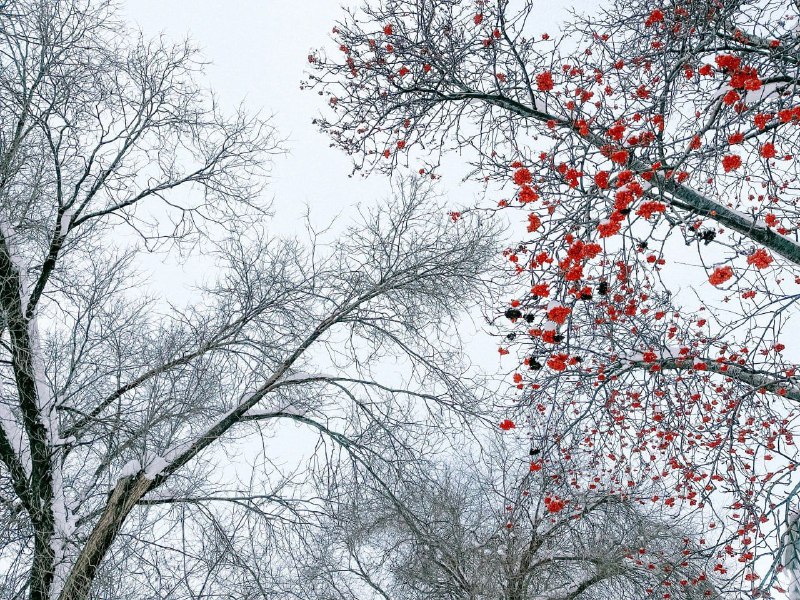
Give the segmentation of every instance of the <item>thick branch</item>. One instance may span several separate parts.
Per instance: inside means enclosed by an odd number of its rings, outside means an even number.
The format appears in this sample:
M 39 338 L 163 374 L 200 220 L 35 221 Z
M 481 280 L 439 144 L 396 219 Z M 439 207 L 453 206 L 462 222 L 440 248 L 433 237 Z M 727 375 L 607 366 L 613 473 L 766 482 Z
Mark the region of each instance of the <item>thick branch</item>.
M 653 362 L 637 361 L 631 361 L 626 364 L 644 369 L 650 369 L 654 364 L 662 370 L 676 370 L 681 371 L 693 369 L 698 362 L 703 362 L 706 371 L 721 375 L 751 386 L 755 389 L 761 389 L 800 402 L 800 387 L 792 383 L 786 378 L 781 378 L 771 374 L 756 370 L 746 368 L 734 363 L 710 361 L 702 361 L 698 359 L 666 359 Z M 617 367 L 622 369 L 624 363 L 619 362 Z
M 681 201 L 685 208 L 697 214 L 711 219 L 757 242 L 795 264 L 800 265 L 800 245 L 792 240 L 775 232 L 764 224 L 759 223 L 746 215 L 731 209 L 700 194 L 694 190 L 665 177 L 656 171 L 652 183 L 657 184 Z M 444 93 L 430 89 L 411 88 L 406 93 L 425 92 L 439 97 L 444 101 L 478 100 L 505 109 L 519 116 L 541 122 L 554 121 L 563 128 L 576 132 L 577 126 L 569 120 L 526 105 L 500 94 L 492 94 L 477 92 Z M 591 133 L 583 138 L 599 149 L 607 143 L 600 135 Z M 640 162 L 633 158 L 629 165 L 638 171 L 650 171 L 650 166 Z

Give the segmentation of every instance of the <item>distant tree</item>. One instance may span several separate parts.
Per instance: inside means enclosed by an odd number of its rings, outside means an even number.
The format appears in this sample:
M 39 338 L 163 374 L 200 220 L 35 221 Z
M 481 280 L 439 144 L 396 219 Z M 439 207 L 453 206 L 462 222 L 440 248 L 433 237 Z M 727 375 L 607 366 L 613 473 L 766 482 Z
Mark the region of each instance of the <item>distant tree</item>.
M 797 505 L 798 357 L 796 338 L 800 255 L 797 152 L 800 145 L 800 3 L 781 0 L 610 1 L 588 16 L 571 15 L 559 37 L 537 30 L 538 2 L 497 0 L 376 0 L 351 13 L 333 29 L 338 54 L 312 53 L 309 85 L 322 94 L 329 108 L 317 123 L 354 160 L 356 169 L 390 171 L 406 164 L 435 175 L 443 153 L 452 150 L 471 158 L 472 176 L 496 191 L 497 208 L 519 216 L 521 242 L 504 251 L 520 286 L 507 290 L 499 311 L 509 340 L 499 351 L 518 350 L 514 383 L 521 389 L 525 417 L 551 425 L 550 454 L 589 454 L 630 472 L 617 482 L 622 492 L 627 480 L 658 479 L 670 491 L 659 496 L 667 515 L 693 510 L 710 530 L 705 544 L 719 553 L 717 571 L 739 581 L 749 594 L 768 596 L 780 569 L 780 538 Z M 584 484 L 595 475 L 575 468 Z
M 514 444 L 494 443 L 483 448 L 478 459 L 462 451 L 434 461 L 422 459 L 406 470 L 404 480 L 383 481 L 372 477 L 358 485 L 342 485 L 342 495 L 329 505 L 315 532 L 299 535 L 297 558 L 291 570 L 295 578 L 281 588 L 287 598 L 304 598 L 412 600 L 423 599 L 581 600 L 615 598 L 622 600 L 668 595 L 674 599 L 720 598 L 711 576 L 704 571 L 712 552 L 699 550 L 695 538 L 684 529 L 686 523 L 665 522 L 635 502 L 599 491 L 576 491 L 553 467 L 521 470 Z
M 430 187 L 412 180 L 397 188 L 397 197 L 376 209 L 363 210 L 361 221 L 333 240 L 309 229 L 308 240 L 275 237 L 264 230 L 266 207 L 261 195 L 269 155 L 280 149 L 274 130 L 264 119 L 239 112 L 228 118 L 196 80 L 203 71 L 190 45 L 142 40 L 123 27 L 109 2 L 82 0 L 10 0 L 0 4 L 0 450 L 0 597 L 73 600 L 85 598 L 197 597 L 216 566 L 220 545 L 200 555 L 191 573 L 181 570 L 203 536 L 186 533 L 193 516 L 225 514 L 213 520 L 219 544 L 243 518 L 297 518 L 304 499 L 301 479 L 279 476 L 266 450 L 249 458 L 249 483 L 236 485 L 232 442 L 258 438 L 278 422 L 293 421 L 318 432 L 327 442 L 367 447 L 373 438 L 390 439 L 394 422 L 411 428 L 418 418 L 441 419 L 455 408 L 466 414 L 475 406 L 475 383 L 467 379 L 452 321 L 457 313 L 482 294 L 482 276 L 496 251 L 495 230 L 480 219 L 455 223 L 440 215 Z M 158 248 L 202 257 L 215 267 L 203 289 L 179 306 L 142 294 L 137 257 Z M 407 363 L 413 374 L 403 381 L 379 377 L 379 367 L 389 358 Z M 151 593 L 132 584 L 143 579 L 155 588 Z

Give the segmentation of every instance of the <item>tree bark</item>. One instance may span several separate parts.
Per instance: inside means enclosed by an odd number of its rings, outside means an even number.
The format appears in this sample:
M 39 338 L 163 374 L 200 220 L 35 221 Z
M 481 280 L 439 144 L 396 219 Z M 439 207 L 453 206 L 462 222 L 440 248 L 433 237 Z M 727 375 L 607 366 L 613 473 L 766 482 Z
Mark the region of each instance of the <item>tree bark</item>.
M 141 497 L 150 489 L 154 482 L 141 474 L 121 479 L 115 487 L 103 513 L 84 546 L 69 574 L 58 600 L 87 600 L 97 569 L 114 540 L 125 519 Z

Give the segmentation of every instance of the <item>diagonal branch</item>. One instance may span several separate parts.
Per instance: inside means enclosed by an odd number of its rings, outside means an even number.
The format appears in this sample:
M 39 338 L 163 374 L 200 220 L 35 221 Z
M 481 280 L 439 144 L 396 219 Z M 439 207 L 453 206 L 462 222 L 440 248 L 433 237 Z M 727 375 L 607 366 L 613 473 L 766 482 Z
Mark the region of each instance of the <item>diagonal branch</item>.
M 711 219 L 759 243 L 795 264 L 800 265 L 800 244 L 783 235 L 777 233 L 764 224 L 758 222 L 744 214 L 723 205 L 672 179 L 667 178 L 659 172 L 655 172 L 652 183 L 659 185 L 682 203 L 682 207 L 695 213 Z M 537 107 L 531 107 L 504 95 L 470 91 L 447 93 L 432 89 L 415 87 L 402 91 L 407 94 L 424 93 L 436 96 L 443 102 L 452 102 L 476 100 L 507 110 L 519 116 L 541 122 L 554 121 L 558 126 L 577 132 L 577 125 L 569 119 L 551 114 Z M 605 140 L 595 132 L 582 137 L 598 149 L 606 144 Z M 650 171 L 650 167 L 633 157 L 630 161 L 630 166 L 641 172 Z M 602 126 L 595 129 L 602 130 Z
M 644 369 L 649 369 L 656 364 L 661 370 L 674 370 L 681 371 L 693 369 L 698 362 L 703 362 L 707 371 L 727 377 L 750 386 L 755 389 L 764 390 L 800 403 L 800 387 L 794 383 L 787 377 L 778 377 L 771 373 L 749 368 L 730 362 L 718 362 L 714 360 L 704 361 L 697 359 L 668 358 L 651 362 L 639 360 L 621 361 L 616 363 L 611 369 L 621 371 L 632 367 Z

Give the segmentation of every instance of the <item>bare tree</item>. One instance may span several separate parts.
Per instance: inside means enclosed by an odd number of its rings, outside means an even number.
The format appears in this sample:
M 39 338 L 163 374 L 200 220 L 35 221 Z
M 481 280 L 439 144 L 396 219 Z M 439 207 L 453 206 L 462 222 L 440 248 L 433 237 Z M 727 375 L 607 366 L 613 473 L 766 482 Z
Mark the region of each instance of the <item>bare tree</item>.
M 690 523 L 667 522 L 633 499 L 597 490 L 577 490 L 552 469 L 530 470 L 513 445 L 497 442 L 472 456 L 463 450 L 432 460 L 420 459 L 399 479 L 369 478 L 343 486 L 343 495 L 328 505 L 327 514 L 308 535 L 296 534 L 297 558 L 287 573 L 293 575 L 280 591 L 289 598 L 311 598 L 409 600 L 422 599 L 584 600 L 605 598 L 636 599 L 644 597 L 720 598 L 712 577 L 704 572 L 712 554 L 699 548 Z
M 146 563 L 179 573 L 189 596 L 202 595 L 202 580 L 216 569 L 214 553 L 197 556 L 190 572 L 163 559 L 167 539 L 193 540 L 180 532 L 186 510 L 230 506 L 228 525 L 250 516 L 297 518 L 304 488 L 299 480 L 270 468 L 268 451 L 252 461 L 250 481 L 240 486 L 225 468 L 229 445 L 287 418 L 319 432 L 331 443 L 368 445 L 388 424 L 470 410 L 475 399 L 450 325 L 460 310 L 481 295 L 481 278 L 494 252 L 495 229 L 477 219 L 467 224 L 440 218 L 431 189 L 415 181 L 399 187 L 397 198 L 362 214 L 361 223 L 332 241 L 309 230 L 309 241 L 275 238 L 263 230 L 267 207 L 260 197 L 268 156 L 280 149 L 269 123 L 242 111 L 228 118 L 197 82 L 202 67 L 190 45 L 135 39 L 117 20 L 110 3 L 90 0 L 13 0 L 0 5 L 0 461 L 0 562 L 4 570 L 3 597 L 72 600 L 89 597 L 137 597 L 138 590 L 123 587 L 128 575 Z M 220 269 L 185 307 L 141 295 L 136 256 L 159 247 L 196 255 Z M 403 381 L 378 379 L 387 358 L 408 361 L 412 374 Z M 219 527 L 215 548 L 231 533 Z

